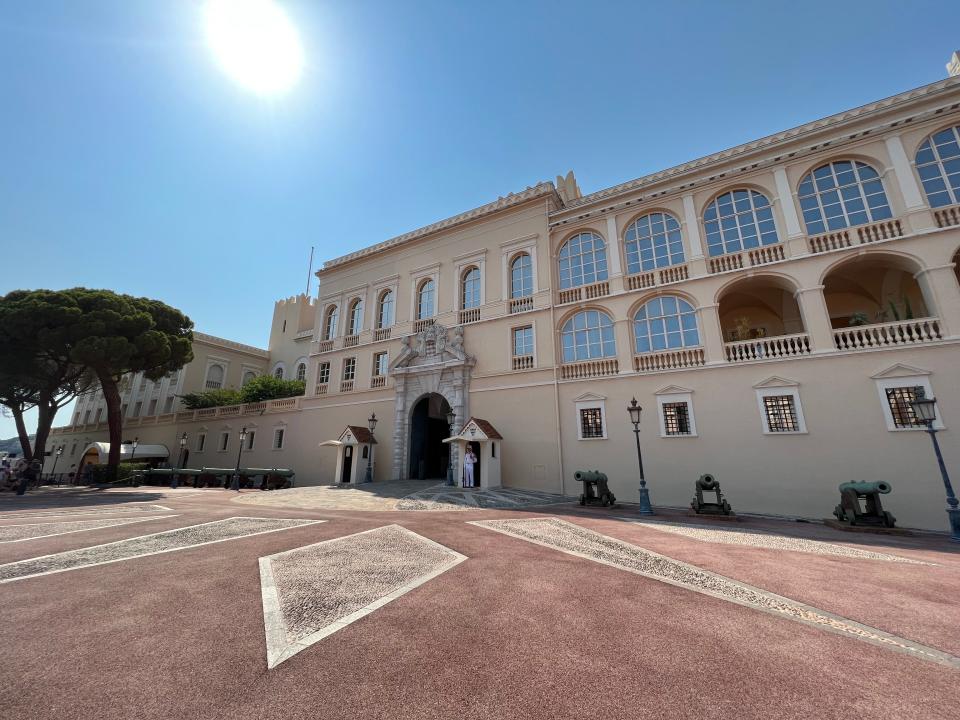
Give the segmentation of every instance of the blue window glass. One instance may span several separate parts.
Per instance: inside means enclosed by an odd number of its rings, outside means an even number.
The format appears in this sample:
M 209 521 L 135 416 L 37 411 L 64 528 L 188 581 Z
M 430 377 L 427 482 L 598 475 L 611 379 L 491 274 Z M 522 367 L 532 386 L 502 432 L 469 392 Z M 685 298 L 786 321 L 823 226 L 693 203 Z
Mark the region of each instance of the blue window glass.
M 334 338 L 336 334 L 338 322 L 338 317 L 339 311 L 337 306 L 331 306 L 327 312 L 324 327 L 324 339 L 329 340 Z
M 514 258 L 511 264 L 511 298 L 529 297 L 533 292 L 533 280 L 531 256 L 526 253 L 522 253 Z
M 628 273 L 633 274 L 667 266 L 683 263 L 684 259 L 679 222 L 672 215 L 661 213 L 653 213 L 639 218 L 628 226 L 625 235 L 625 249 Z
M 928 202 L 931 208 L 960 203 L 960 125 L 936 133 L 923 143 L 916 155 L 916 165 Z
M 589 284 L 608 279 L 604 240 L 599 235 L 589 232 L 583 232 L 569 239 L 560 250 L 559 259 L 560 289 L 566 289 Z
M 417 319 L 426 319 L 434 316 L 435 285 L 433 280 L 426 280 L 420 287 L 418 291 Z
M 714 256 L 772 244 L 779 242 L 769 201 L 765 196 L 758 192 L 746 189 L 740 189 L 723 194 L 715 199 L 704 211 L 704 221 L 709 255 Z
M 561 343 L 564 362 L 575 362 L 616 356 L 613 322 L 606 313 L 595 310 L 588 310 L 576 314 L 565 323 L 561 332 Z
M 461 298 L 461 303 L 462 309 L 467 309 L 479 307 L 481 303 L 480 282 L 481 277 L 479 268 L 473 267 L 464 273 L 462 277 Z
M 696 346 L 700 345 L 695 310 L 686 300 L 672 296 L 665 296 L 652 299 L 643 305 L 634 316 L 634 327 L 635 349 L 637 354 Z
M 858 161 L 842 160 L 821 166 L 801 180 L 798 187 L 798 198 L 808 233 L 812 235 L 890 218 L 892 215 L 879 174 L 870 166 Z
M 380 295 L 377 319 L 377 329 L 387 328 L 393 324 L 393 308 L 394 304 L 393 291 L 387 290 Z

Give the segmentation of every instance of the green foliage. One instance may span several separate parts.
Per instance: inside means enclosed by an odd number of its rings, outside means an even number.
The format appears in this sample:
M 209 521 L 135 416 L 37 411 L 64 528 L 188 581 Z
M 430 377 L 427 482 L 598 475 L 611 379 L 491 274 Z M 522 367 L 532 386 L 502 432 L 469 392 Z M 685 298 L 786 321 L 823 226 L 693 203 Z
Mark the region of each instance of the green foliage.
M 91 465 L 90 484 L 102 484 L 113 482 L 112 477 L 112 469 L 109 465 L 101 464 Z M 149 463 L 135 463 L 125 462 L 120 464 L 117 469 L 115 482 L 126 482 L 134 471 L 146 470 L 150 467 Z
M 190 410 L 239 404 L 243 402 L 240 392 L 234 389 L 218 389 L 195 393 L 191 393 L 180 396 L 185 407 Z
M 240 391 L 243 403 L 250 403 L 276 399 L 300 396 L 305 393 L 305 382 L 297 380 L 287 380 L 279 379 L 271 375 L 262 375 L 246 383 Z
M 869 324 L 869 320 L 868 315 L 864 312 L 854 312 L 849 319 L 848 326 L 861 326 Z

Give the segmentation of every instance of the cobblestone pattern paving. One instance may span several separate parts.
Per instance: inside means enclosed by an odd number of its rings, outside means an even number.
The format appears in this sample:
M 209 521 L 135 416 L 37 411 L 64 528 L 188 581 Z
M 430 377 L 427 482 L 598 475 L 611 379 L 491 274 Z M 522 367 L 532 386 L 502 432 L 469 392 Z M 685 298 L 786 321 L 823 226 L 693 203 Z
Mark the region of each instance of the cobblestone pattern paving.
M 265 626 L 269 668 L 274 667 L 288 658 L 466 559 L 462 555 L 398 525 L 392 525 L 307 546 L 260 559 Z
M 0 583 L 13 581 L 41 575 L 131 559 L 143 556 L 188 549 L 193 547 L 323 522 L 314 520 L 235 517 L 158 533 L 140 536 L 110 543 L 0 565 Z
M 922 565 L 934 565 L 927 562 L 890 554 L 841 545 L 817 540 L 793 537 L 770 532 L 751 531 L 734 528 L 719 528 L 701 525 L 692 525 L 655 521 L 632 520 L 632 522 L 654 529 L 703 541 L 723 544 L 740 545 L 767 549 L 796 551 L 816 554 Z
M 410 495 L 397 501 L 396 510 L 437 511 L 489 509 L 505 509 L 573 502 L 573 498 L 543 492 L 505 488 L 491 489 L 462 489 L 442 485 L 438 485 Z
M 118 504 L 104 504 L 72 506 L 66 506 L 61 509 L 48 508 L 33 510 L 25 510 L 7 513 L 3 513 L 0 519 L 35 518 L 68 516 L 95 515 L 160 512 L 171 512 L 171 507 L 155 504 L 138 505 L 116 503 Z
M 470 523 L 570 554 L 610 565 L 664 582 L 861 640 L 960 669 L 960 658 L 856 622 L 670 558 L 557 518 L 538 518 L 517 520 L 475 521 Z
M 136 523 L 176 517 L 172 515 L 158 515 L 153 517 L 135 518 L 120 518 L 93 520 L 37 523 L 0 526 L 0 543 L 17 542 L 97 529 L 126 525 Z

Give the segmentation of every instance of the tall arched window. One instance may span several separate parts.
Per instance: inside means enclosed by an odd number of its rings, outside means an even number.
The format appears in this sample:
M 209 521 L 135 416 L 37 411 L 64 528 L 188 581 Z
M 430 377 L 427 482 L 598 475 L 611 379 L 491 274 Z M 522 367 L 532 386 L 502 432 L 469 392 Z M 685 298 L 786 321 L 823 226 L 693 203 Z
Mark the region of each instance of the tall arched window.
M 960 203 L 960 125 L 934 133 L 921 145 L 916 155 L 916 165 L 929 205 L 935 207 Z
M 419 287 L 417 295 L 417 320 L 433 317 L 435 304 L 435 283 L 431 278 L 423 282 Z
M 363 317 L 363 301 L 359 298 L 355 298 L 349 306 L 349 320 L 348 335 L 357 335 L 362 331 Z
M 511 279 L 510 296 L 511 299 L 527 297 L 533 295 L 533 284 L 532 263 L 531 256 L 527 253 L 521 253 L 512 260 L 510 268 Z
M 625 235 L 625 248 L 628 274 L 632 274 L 685 262 L 679 222 L 671 215 L 657 212 L 642 216 L 628 226 Z
M 639 353 L 656 352 L 664 350 L 696 346 L 700 344 L 695 310 L 686 300 L 673 296 L 665 296 L 652 299 L 644 304 L 634 316 L 635 351 Z
M 330 307 L 327 311 L 324 324 L 323 336 L 324 340 L 331 340 L 336 336 L 338 321 L 338 307 L 335 305 Z
M 769 200 L 761 193 L 748 189 L 738 189 L 719 196 L 704 211 L 704 220 L 709 255 L 714 256 L 777 243 L 778 239 Z
M 306 378 L 306 374 L 307 366 L 305 362 L 299 362 L 296 368 L 296 380 L 304 382 Z
M 892 215 L 880 177 L 873 168 L 863 162 L 843 160 L 823 165 L 804 177 L 798 186 L 798 197 L 808 233 L 812 235 L 890 218 Z
M 394 314 L 394 295 L 392 290 L 386 290 L 379 296 L 377 315 L 377 329 L 380 329 L 392 326 Z
M 205 385 L 207 389 L 219 389 L 223 387 L 224 373 L 224 368 L 220 365 L 211 365 L 207 370 Z
M 559 259 L 560 289 L 566 289 L 589 284 L 607 279 L 607 265 L 604 240 L 597 234 L 590 232 L 582 232 L 569 239 L 560 250 Z
M 462 274 L 461 279 L 461 309 L 467 309 L 478 307 L 481 303 L 481 276 L 479 268 L 475 267 L 471 267 Z
M 243 377 L 242 384 L 245 385 L 257 377 L 255 372 L 249 370 L 244 373 Z
M 274 378 L 282 380 L 284 376 L 284 368 L 279 365 L 274 369 Z
M 577 313 L 563 325 L 561 333 L 563 362 L 572 362 L 616 356 L 613 322 L 606 313 L 596 310 L 588 310 Z

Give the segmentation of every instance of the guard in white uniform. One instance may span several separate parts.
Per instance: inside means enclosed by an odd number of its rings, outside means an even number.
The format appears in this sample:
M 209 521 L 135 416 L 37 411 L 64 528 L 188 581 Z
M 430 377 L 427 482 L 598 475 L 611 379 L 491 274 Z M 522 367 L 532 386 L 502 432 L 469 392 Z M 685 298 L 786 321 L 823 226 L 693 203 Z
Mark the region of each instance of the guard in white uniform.
M 476 463 L 477 459 L 471 448 L 468 445 L 464 459 L 464 469 L 465 473 L 464 478 L 464 487 L 474 487 L 474 464 Z

